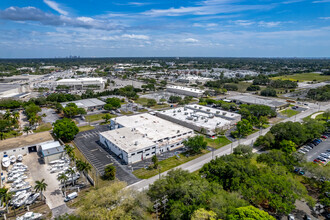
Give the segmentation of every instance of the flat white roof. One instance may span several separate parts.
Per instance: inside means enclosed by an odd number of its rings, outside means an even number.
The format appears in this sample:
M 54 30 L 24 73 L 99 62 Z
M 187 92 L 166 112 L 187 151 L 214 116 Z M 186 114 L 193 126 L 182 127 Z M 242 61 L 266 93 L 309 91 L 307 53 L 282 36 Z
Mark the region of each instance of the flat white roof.
M 101 135 L 115 144 L 123 150 L 127 152 L 133 152 L 137 150 L 146 148 L 146 147 L 158 144 L 160 146 L 175 143 L 185 139 L 189 136 L 193 135 L 193 130 L 166 120 L 160 118 L 147 113 L 139 114 L 140 115 L 125 116 L 114 118 L 113 121 L 125 127 L 114 130 L 102 132 Z
M 166 87 L 169 89 L 174 89 L 179 90 L 192 92 L 199 93 L 204 93 L 204 90 L 197 89 L 193 88 L 178 86 L 174 86 L 170 85 Z
M 250 94 L 241 94 L 243 95 L 238 95 L 227 98 L 230 100 L 234 100 L 242 102 L 251 104 L 264 105 L 271 107 L 279 107 L 288 104 L 287 102 L 283 101 L 273 98 L 269 97 L 265 98 L 254 96 Z
M 102 106 L 106 104 L 106 103 L 96 98 L 91 98 L 91 99 L 75 100 L 77 101 L 64 102 L 60 104 L 64 107 L 68 104 L 70 103 L 74 103 L 78 106 L 76 107 L 86 108 L 91 107 Z
M 94 82 L 101 83 L 105 81 L 101 78 L 78 78 L 76 79 L 62 79 L 57 81 L 57 83 L 79 83 L 90 82 Z
M 60 141 L 53 141 L 55 142 L 45 143 L 40 145 L 42 150 L 47 150 L 61 146 L 62 145 L 58 142 Z
M 175 119 L 181 121 L 197 126 L 200 128 L 205 128 L 209 130 L 213 130 L 217 127 L 222 127 L 231 124 L 233 120 L 240 119 L 240 115 L 235 113 L 230 112 L 199 105 L 188 105 L 184 107 L 179 107 L 174 109 L 170 109 L 158 112 L 156 113 L 162 114 Z

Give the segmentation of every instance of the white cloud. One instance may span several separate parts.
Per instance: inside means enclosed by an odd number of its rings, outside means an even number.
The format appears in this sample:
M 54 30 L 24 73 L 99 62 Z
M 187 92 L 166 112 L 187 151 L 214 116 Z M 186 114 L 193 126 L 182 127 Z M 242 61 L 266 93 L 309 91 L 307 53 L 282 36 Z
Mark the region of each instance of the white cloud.
M 150 39 L 149 36 L 145 35 L 128 34 L 123 34 L 122 37 L 125 38 L 133 39 L 142 40 L 148 40 Z
M 255 22 L 247 20 L 237 20 L 232 22 L 236 24 L 236 25 L 245 26 L 249 26 L 255 23 Z
M 48 0 L 44 0 L 45 5 L 46 4 L 51 8 L 61 14 L 67 16 L 68 14 L 68 12 L 60 8 L 60 5 L 56 2 Z
M 187 38 L 182 41 L 184 42 L 191 43 L 195 43 L 199 42 L 199 40 L 192 38 Z
M 319 17 L 319 19 L 328 20 L 330 20 L 330 17 Z
M 196 27 L 209 28 L 218 26 L 218 24 L 214 23 L 194 23 L 193 26 Z
M 264 27 L 269 27 L 269 28 L 278 26 L 282 23 L 280 22 L 269 22 L 262 21 L 258 22 L 258 25 Z

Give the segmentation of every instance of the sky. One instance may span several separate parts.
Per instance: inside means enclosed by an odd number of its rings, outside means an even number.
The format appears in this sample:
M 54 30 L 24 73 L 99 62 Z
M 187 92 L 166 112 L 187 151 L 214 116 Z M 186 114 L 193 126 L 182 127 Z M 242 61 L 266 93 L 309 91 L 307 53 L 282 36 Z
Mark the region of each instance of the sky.
M 0 58 L 48 58 L 73 56 L 90 57 L 330 57 L 330 0 L 257 0 L 253 1 L 241 0 L 97 0 L 0 0 Z

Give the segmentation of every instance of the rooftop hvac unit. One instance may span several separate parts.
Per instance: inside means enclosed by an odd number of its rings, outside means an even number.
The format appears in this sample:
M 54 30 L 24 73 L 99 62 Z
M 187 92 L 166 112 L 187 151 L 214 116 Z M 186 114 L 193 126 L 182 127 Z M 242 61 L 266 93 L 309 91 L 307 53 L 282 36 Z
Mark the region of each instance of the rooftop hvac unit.
M 181 112 L 181 110 L 178 110 L 178 112 Z
M 138 145 L 138 141 L 135 141 L 134 145 L 137 146 Z
M 173 116 L 176 116 L 176 114 L 173 114 Z
M 186 107 L 185 109 L 184 107 L 184 111 L 187 111 Z
M 177 130 L 177 133 L 180 133 L 180 130 Z
M 189 120 L 193 120 L 193 117 L 189 116 L 185 119 Z
M 173 110 L 173 114 L 174 113 L 177 111 Z
M 219 114 L 220 112 L 221 111 L 216 111 L 216 114 Z
M 223 111 L 223 115 L 226 115 L 228 113 L 224 112 Z
M 199 107 L 199 109 L 202 109 L 202 107 Z
M 210 110 L 211 109 L 207 109 L 208 113 Z
M 231 114 L 231 116 L 234 116 L 234 114 Z
M 213 114 L 208 114 L 210 115 L 207 117 L 212 118 L 215 116 Z
M 194 121 L 197 121 L 198 119 L 199 118 L 195 118 Z
M 194 106 L 194 108 L 197 108 L 197 106 Z
M 185 112 L 184 115 L 188 115 L 188 112 Z
M 207 118 L 204 122 L 208 122 Z

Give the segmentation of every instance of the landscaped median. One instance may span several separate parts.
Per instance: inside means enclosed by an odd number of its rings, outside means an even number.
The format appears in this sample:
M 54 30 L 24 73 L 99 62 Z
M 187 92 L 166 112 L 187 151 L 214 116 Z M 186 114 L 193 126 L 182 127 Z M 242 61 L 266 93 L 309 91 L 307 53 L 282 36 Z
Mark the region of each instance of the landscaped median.
M 108 114 L 110 113 L 100 113 L 102 114 L 87 115 L 85 117 L 86 121 L 91 122 L 96 121 L 103 120 L 103 116 L 107 114 Z M 111 117 L 112 118 L 116 117 L 116 115 L 110 114 Z
M 87 125 L 85 126 L 77 127 L 79 128 L 79 132 L 81 132 L 91 130 L 95 128 L 94 126 Z
M 201 153 L 193 155 L 187 154 L 186 153 L 178 154 L 178 157 L 176 156 L 171 157 L 167 159 L 158 162 L 159 169 L 150 169 L 150 170 L 143 168 L 133 171 L 133 174 L 137 177 L 141 179 L 147 179 L 158 174 L 159 172 L 161 173 L 171 169 L 185 163 L 197 158 L 205 154 L 211 152 L 207 150 L 202 150 Z

